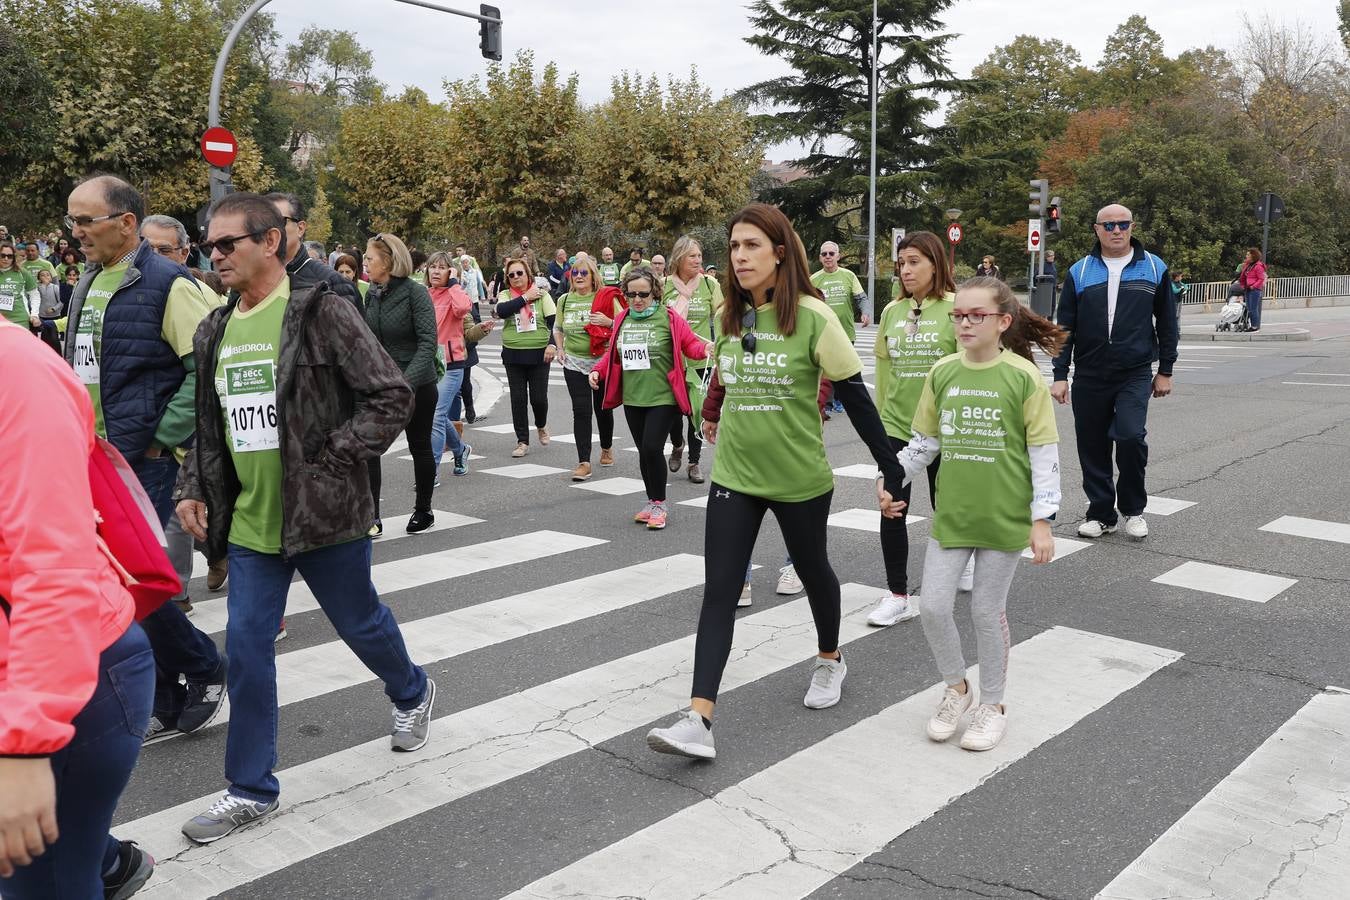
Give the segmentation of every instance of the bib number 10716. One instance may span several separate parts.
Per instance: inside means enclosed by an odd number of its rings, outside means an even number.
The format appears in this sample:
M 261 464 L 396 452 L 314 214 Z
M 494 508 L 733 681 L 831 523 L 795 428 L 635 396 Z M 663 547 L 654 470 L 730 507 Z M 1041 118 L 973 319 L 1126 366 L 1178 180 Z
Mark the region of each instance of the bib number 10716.
M 232 447 L 235 453 L 279 449 L 279 434 L 277 417 L 274 364 L 270 361 L 254 363 L 244 363 L 225 366 L 226 412 L 229 421 Z

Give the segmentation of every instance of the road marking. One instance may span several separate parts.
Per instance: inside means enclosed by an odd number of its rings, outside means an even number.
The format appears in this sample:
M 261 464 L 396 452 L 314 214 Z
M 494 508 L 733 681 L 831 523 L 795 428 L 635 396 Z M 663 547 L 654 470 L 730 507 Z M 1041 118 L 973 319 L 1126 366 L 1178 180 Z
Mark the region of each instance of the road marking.
M 855 464 L 832 469 L 833 474 L 843 477 L 857 478 L 861 479 L 874 480 L 878 472 L 877 467 L 873 464 Z
M 1181 587 L 1218 595 L 1264 603 L 1296 584 L 1297 580 L 1234 568 L 1192 561 L 1187 562 L 1151 580 L 1156 583 Z
M 1196 366 L 1174 365 L 1174 371 L 1189 370 L 1206 370 L 1212 368 L 1211 366 Z
M 829 516 L 827 521 L 830 526 L 852 529 L 867 532 L 878 533 L 880 524 L 880 513 L 878 509 L 853 508 L 834 513 Z M 907 517 L 907 525 L 925 521 L 927 517 L 911 515 Z
M 1292 382 L 1286 381 L 1281 383 L 1285 385 L 1306 386 L 1325 386 L 1346 387 L 1350 387 L 1350 382 L 1342 383 L 1301 382 Z
M 679 501 L 678 505 L 682 505 L 699 508 L 707 508 L 709 499 L 709 495 L 705 494 L 689 500 Z
M 216 793 L 117 825 L 116 831 L 134 836 L 158 860 L 155 875 L 140 895 L 184 900 L 212 897 L 456 800 L 514 778 L 632 730 L 687 704 L 695 639 L 692 635 L 436 719 L 429 746 L 414 754 L 391 753 L 387 735 L 277 773 L 285 799 L 280 811 L 226 840 L 203 846 L 191 845 L 180 833 L 182 823 L 216 800 Z M 722 694 L 805 662 L 815 651 L 815 630 L 807 600 L 802 598 L 738 619 L 731 656 L 722 681 Z M 878 631 L 865 623 L 880 589 L 849 583 L 842 588 L 841 646 Z M 388 723 L 380 720 L 369 730 L 383 732 Z M 512 541 L 539 546 L 525 535 Z
M 471 453 L 468 458 L 470 461 L 487 459 L 485 456 Z M 415 461 L 411 455 L 405 455 L 398 457 L 401 460 L 410 461 Z M 452 458 L 452 454 L 443 454 L 443 463 L 446 458 Z
M 1261 527 L 1257 530 L 1346 544 L 1350 544 L 1350 524 L 1289 516 L 1283 516 Z
M 569 472 L 569 469 L 528 463 L 523 463 L 499 467 L 479 469 L 479 473 L 497 475 L 517 479 L 522 479 L 540 477 L 548 475 Z
M 474 431 L 494 434 L 511 435 L 515 433 L 514 425 L 510 423 L 485 426 L 470 426 Z
M 381 596 L 395 592 L 507 566 L 530 562 L 539 558 L 605 544 L 607 540 L 542 529 L 528 534 L 459 547 L 374 565 L 371 571 L 372 582 Z M 226 597 L 194 603 L 193 625 L 209 634 L 224 631 L 227 618 Z M 296 615 L 320 608 L 308 586 L 301 580 L 291 584 L 286 609 L 286 615 Z
M 1093 545 L 1091 543 L 1053 536 L 1054 546 L 1054 553 L 1050 562 L 1056 561 Z M 1021 556 L 1028 559 L 1034 558 L 1030 547 L 1022 551 Z
M 571 433 L 565 433 L 567 434 L 551 435 L 552 441 L 576 445 L 575 435 Z M 613 440 L 617 442 L 623 440 L 622 436 L 615 434 Z M 595 442 L 598 444 L 598 440 Z
M 387 448 L 383 455 L 388 455 L 397 453 L 408 448 L 408 442 L 406 437 L 399 437 Z
M 1097 900 L 1142 900 L 1160 897 L 1254 897 L 1260 884 L 1265 898 L 1344 898 L 1350 878 L 1350 829 L 1345 828 L 1350 796 L 1344 757 L 1346 733 L 1350 733 L 1350 695 L 1322 694 L 1315 696 L 1103 889 Z
M 1184 510 L 1196 505 L 1196 502 L 1164 497 L 1149 495 L 1147 504 L 1144 513 L 1155 515 L 1168 516 Z
M 1174 651 L 1057 626 L 1011 648 L 1013 670 L 1036 675 L 1015 679 L 1009 693 L 1012 723 L 999 747 L 979 754 L 961 750 L 955 740 L 936 744 L 924 735 L 925 724 L 941 696 L 942 684 L 935 685 L 832 735 L 716 794 L 507 896 L 511 899 L 632 896 L 652 900 L 696 897 L 797 899 L 808 895 L 920 823 L 1182 656 Z M 910 771 L 924 773 L 916 778 L 876 778 L 876 749 L 895 747 Z M 828 785 L 828 790 L 803 790 L 811 784 Z
M 576 483 L 571 486 L 575 488 L 613 496 L 622 496 L 645 491 L 645 483 L 640 479 L 619 476 L 586 483 Z
M 1313 372 L 1294 372 L 1293 375 L 1323 377 L 1341 377 L 1350 378 L 1350 373 L 1335 373 Z

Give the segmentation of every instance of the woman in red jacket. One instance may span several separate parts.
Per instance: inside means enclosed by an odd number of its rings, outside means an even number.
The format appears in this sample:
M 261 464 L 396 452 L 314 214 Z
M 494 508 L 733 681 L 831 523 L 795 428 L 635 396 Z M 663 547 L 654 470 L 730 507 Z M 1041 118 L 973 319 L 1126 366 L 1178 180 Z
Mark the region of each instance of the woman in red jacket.
M 1248 332 L 1256 332 L 1260 330 L 1261 305 L 1267 273 L 1262 253 L 1259 248 L 1251 247 L 1247 251 L 1239 278 L 1239 285 L 1243 290 L 1250 323 Z
M 95 515 L 87 473 L 95 434 L 90 396 L 69 368 L 23 328 L 0 322 L 0 453 L 10 466 L 0 498 L 0 893 L 5 899 L 127 897 L 149 878 L 155 861 L 129 841 L 120 842 L 108 834 L 115 808 L 137 759 L 151 711 L 154 689 L 154 661 L 143 630 L 133 622 L 134 602 L 96 542 Z

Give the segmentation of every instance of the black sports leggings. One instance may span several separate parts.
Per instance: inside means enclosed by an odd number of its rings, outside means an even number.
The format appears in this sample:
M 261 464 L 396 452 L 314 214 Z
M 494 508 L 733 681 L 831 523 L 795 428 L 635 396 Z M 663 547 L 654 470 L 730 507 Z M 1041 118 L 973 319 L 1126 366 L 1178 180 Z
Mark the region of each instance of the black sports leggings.
M 511 405 L 512 419 L 517 442 L 529 444 L 528 415 L 527 405 L 533 409 L 536 427 L 543 428 L 547 426 L 548 404 L 548 379 L 550 364 L 542 362 L 529 365 L 505 363 Z
M 431 448 L 431 434 L 438 397 L 438 386 L 437 381 L 415 388 L 413 413 L 405 428 L 410 453 L 413 458 L 415 482 L 415 511 L 430 511 L 436 473 L 436 465 Z M 381 470 L 381 457 L 377 456 L 368 460 L 368 466 L 372 496 L 376 507 L 376 517 L 380 518 Z
M 580 462 L 589 462 L 592 450 L 592 414 L 598 426 L 601 449 L 611 449 L 613 445 L 614 411 L 603 409 L 603 390 L 592 390 L 585 373 L 564 368 L 564 378 L 572 404 L 573 420 L 573 430 Z
M 833 490 L 801 502 L 774 501 L 733 491 L 714 482 L 711 487 L 705 525 L 705 588 L 696 641 L 692 697 L 715 701 L 723 672 L 731 650 L 736 607 L 757 535 L 765 512 L 772 511 L 780 527 L 789 554 L 805 588 L 817 630 L 819 651 L 827 653 L 837 651 L 841 616 L 839 582 L 830 565 L 827 553 L 827 523 Z
M 703 443 L 699 430 L 695 425 L 695 416 L 683 417 L 687 424 L 688 464 L 695 465 L 700 462 Z M 681 433 L 683 424 L 680 417 L 677 417 L 670 430 L 669 437 L 673 448 L 682 446 L 686 439 Z M 701 375 L 704 369 L 694 369 L 695 374 Z
M 908 507 L 911 497 L 913 483 L 912 481 L 901 490 L 898 500 L 903 500 L 907 505 L 905 511 L 897 518 L 880 517 L 880 541 L 888 588 L 894 594 L 908 595 L 907 569 L 909 546 L 907 528 Z M 936 482 L 940 459 L 936 459 L 927 469 L 931 505 L 935 511 L 937 503 Z M 892 449 L 898 454 L 909 442 L 887 435 Z
M 649 500 L 665 501 L 667 496 L 667 469 L 663 453 L 666 437 L 674 423 L 678 423 L 680 411 L 674 404 L 650 407 L 625 405 L 623 409 L 632 437 L 638 448 L 640 469 Z

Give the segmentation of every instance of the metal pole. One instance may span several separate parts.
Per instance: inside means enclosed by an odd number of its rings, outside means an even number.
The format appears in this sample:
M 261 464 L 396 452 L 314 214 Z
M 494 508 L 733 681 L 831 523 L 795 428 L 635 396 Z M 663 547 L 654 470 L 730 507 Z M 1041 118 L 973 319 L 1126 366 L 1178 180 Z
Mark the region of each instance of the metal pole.
M 1262 221 L 1263 225 L 1262 254 L 1263 262 L 1268 254 L 1268 244 L 1270 221 L 1271 202 L 1272 194 L 1267 191 L 1264 196 Z
M 869 307 L 872 311 L 872 316 L 876 317 L 875 288 L 876 237 L 877 139 L 878 71 L 878 0 L 874 0 L 872 22 L 871 97 L 871 152 L 870 156 L 868 245 L 869 251 L 868 283 L 867 287 Z

